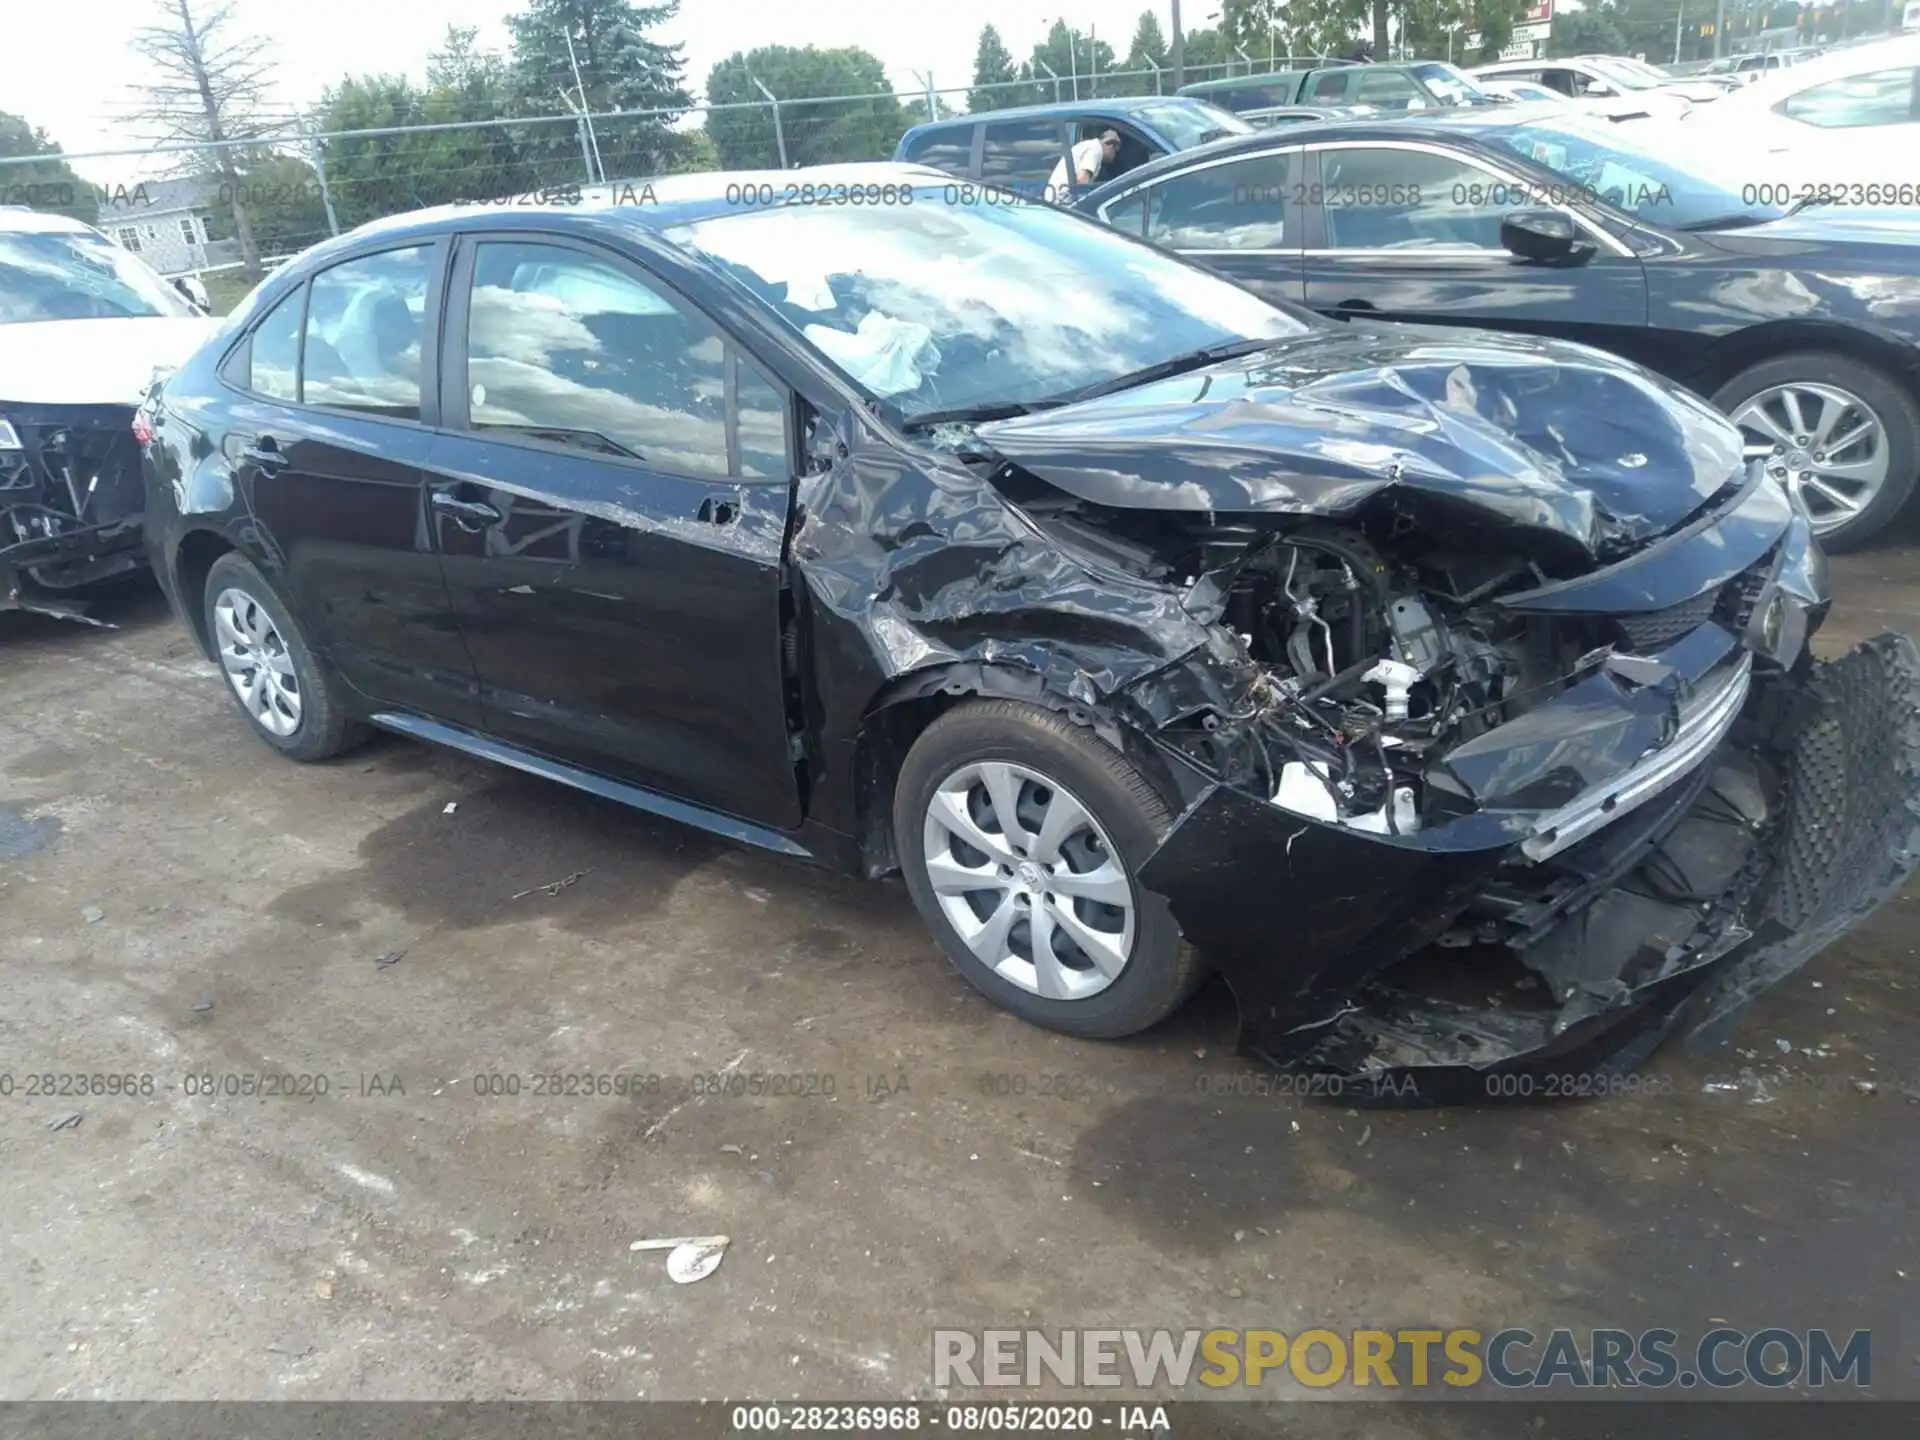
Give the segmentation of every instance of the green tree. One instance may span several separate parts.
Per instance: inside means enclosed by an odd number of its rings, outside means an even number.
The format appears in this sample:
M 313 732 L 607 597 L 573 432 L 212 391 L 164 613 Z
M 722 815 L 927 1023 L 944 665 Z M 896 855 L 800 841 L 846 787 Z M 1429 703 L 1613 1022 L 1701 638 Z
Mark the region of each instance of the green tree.
M 296 253 L 327 237 L 330 233 L 317 173 L 306 160 L 261 147 L 236 154 L 233 167 L 237 178 L 238 196 L 221 182 L 207 223 L 210 239 L 225 239 L 235 234 L 234 199 L 241 198 L 250 217 L 254 236 L 263 257 Z
M 1592 54 L 1617 54 L 1627 50 L 1626 41 L 1619 28 L 1603 10 L 1595 9 L 1556 14 L 1549 42 L 1549 54 L 1556 56 Z
M 681 47 L 649 39 L 647 32 L 675 16 L 679 0 L 641 6 L 626 0 L 530 0 L 526 11 L 506 18 L 512 41 L 511 73 L 517 114 L 554 115 L 565 95 L 597 115 L 613 111 L 657 111 L 661 114 L 592 122 L 600 158 L 609 179 L 636 178 L 677 168 L 691 142 L 672 128 L 672 121 L 693 104 L 683 85 Z M 574 126 L 548 124 L 526 128 L 518 141 L 519 155 L 544 171 L 579 156 L 579 136 Z M 576 60 L 581 83 L 574 82 Z
M 35 209 L 64 214 L 91 225 L 98 219 L 98 197 L 95 187 L 79 177 L 62 157 L 61 149 L 44 131 L 28 124 L 23 118 L 0 111 L 0 157 L 47 157 L 28 164 L 0 166 L 0 204 L 20 204 Z
M 1035 81 L 1044 82 L 1050 92 L 1055 82 L 1042 67 L 1042 62 L 1058 74 L 1061 98 L 1073 98 L 1075 76 L 1078 80 L 1078 96 L 1083 99 L 1114 91 L 1114 83 L 1108 80 L 1106 89 L 1100 89 L 1099 77 L 1116 69 L 1114 52 L 1109 44 L 1070 27 L 1062 20 L 1056 20 L 1043 43 L 1035 47 L 1031 64 Z
M 881 61 L 864 49 L 767 46 L 727 57 L 712 68 L 705 87 L 709 104 L 716 107 L 746 104 L 752 107 L 710 109 L 705 125 L 724 168 L 778 168 L 780 161 L 779 141 L 783 136 L 789 166 L 881 159 L 891 154 L 911 120 L 889 85 Z M 764 85 L 780 102 L 781 131 L 777 137 L 773 113 L 758 85 Z M 807 105 L 812 98 L 851 95 L 861 98 Z
M 1013 57 L 995 27 L 989 24 L 982 27 L 978 40 L 971 91 L 968 97 L 968 110 L 975 112 L 994 109 L 1017 103 L 1012 86 L 1018 78 Z
M 1148 10 L 1141 13 L 1126 56 L 1121 67 L 1124 71 L 1135 72 L 1121 82 L 1124 94 L 1150 94 L 1156 91 L 1154 67 L 1166 68 L 1169 63 L 1168 45 L 1155 12 Z M 1161 90 L 1171 88 L 1172 76 L 1159 77 Z

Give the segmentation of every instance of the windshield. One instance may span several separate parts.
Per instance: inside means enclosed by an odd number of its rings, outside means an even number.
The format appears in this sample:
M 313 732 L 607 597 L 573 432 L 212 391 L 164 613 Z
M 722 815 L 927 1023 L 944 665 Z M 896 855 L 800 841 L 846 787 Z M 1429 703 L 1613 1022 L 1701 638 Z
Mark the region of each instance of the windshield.
M 1198 102 L 1191 104 L 1144 105 L 1135 112 L 1143 124 L 1163 135 L 1177 149 L 1187 149 L 1223 136 L 1250 133 L 1253 127 L 1233 113 L 1209 103 Z
M 196 313 L 184 296 L 134 256 L 97 233 L 85 231 L 32 232 L 0 231 L 0 323 L 106 318 L 191 316 Z
M 728 215 L 669 230 L 668 239 L 709 256 L 864 389 L 890 403 L 905 422 L 922 414 L 1046 401 L 1204 349 L 1304 333 L 1309 323 L 1211 274 L 1071 213 L 1006 196 L 1003 204 L 961 201 L 957 186 L 916 188 L 910 203 L 870 209 L 797 205 Z
M 1675 147 L 1671 137 L 1663 137 L 1659 155 L 1632 146 L 1623 130 L 1602 120 L 1559 116 L 1484 132 L 1491 139 L 1563 176 L 1615 208 L 1656 225 L 1682 229 L 1708 224 L 1751 223 L 1782 217 L 1786 212 L 1780 206 L 1750 203 L 1742 197 L 1756 192 L 1725 173 L 1719 161 Z
M 1491 102 L 1493 98 L 1462 71 L 1451 65 L 1439 63 L 1425 63 L 1411 67 L 1411 72 L 1435 98 L 1445 105 L 1455 105 Z

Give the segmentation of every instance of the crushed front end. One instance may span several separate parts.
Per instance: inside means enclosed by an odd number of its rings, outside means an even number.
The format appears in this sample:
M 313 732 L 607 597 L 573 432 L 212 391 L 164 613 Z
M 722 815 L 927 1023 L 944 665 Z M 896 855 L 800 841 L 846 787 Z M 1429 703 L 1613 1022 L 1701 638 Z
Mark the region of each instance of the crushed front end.
M 132 405 L 0 405 L 0 609 L 25 609 L 86 620 L 85 587 L 144 565 L 141 524 L 143 497 L 139 449 L 132 428 L 135 412 Z
M 1243 1048 L 1277 1065 L 1328 1073 L 1383 1095 L 1484 1096 L 1491 1073 L 1549 1070 L 1580 1086 L 1630 1068 L 1676 1029 L 1699 1034 L 1811 957 L 1898 889 L 1920 857 L 1920 660 L 1906 637 L 1883 636 L 1828 664 L 1807 651 L 1828 605 L 1823 562 L 1803 519 L 1759 470 L 1732 480 L 1687 526 L 1614 562 L 1553 578 L 1534 556 L 1456 549 L 1433 527 L 1283 525 L 1241 536 L 1242 550 L 1203 579 L 1259 670 L 1242 713 L 1164 727 L 1155 743 L 1211 778 L 1141 873 L 1230 981 L 1241 1010 Z

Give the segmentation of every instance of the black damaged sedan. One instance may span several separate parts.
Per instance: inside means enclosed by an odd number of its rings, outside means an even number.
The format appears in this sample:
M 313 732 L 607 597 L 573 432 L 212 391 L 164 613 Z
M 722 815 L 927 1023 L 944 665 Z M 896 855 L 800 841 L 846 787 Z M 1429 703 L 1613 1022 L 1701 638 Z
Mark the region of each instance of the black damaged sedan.
M 1807 518 L 1710 406 L 1648 372 L 1578 345 L 1503 336 L 1343 326 L 1261 300 L 1177 258 L 1053 207 L 965 203 L 941 173 L 894 165 L 765 177 L 678 177 L 605 209 L 466 208 L 391 219 L 325 244 L 283 270 L 141 412 L 153 568 L 259 738 L 294 760 L 325 760 L 376 727 L 445 744 L 773 850 L 876 876 L 898 870 L 945 953 L 986 996 L 1035 1023 L 1082 1036 L 1123 1036 L 1161 1020 L 1217 967 L 1238 998 L 1244 1048 L 1277 1065 L 1439 1098 L 1509 1073 L 1620 1075 L 1672 1033 L 1699 1034 L 1818 952 L 1891 894 L 1914 867 L 1920 799 L 1920 663 L 1907 639 L 1885 635 L 1826 665 L 1807 651 L 1829 599 Z

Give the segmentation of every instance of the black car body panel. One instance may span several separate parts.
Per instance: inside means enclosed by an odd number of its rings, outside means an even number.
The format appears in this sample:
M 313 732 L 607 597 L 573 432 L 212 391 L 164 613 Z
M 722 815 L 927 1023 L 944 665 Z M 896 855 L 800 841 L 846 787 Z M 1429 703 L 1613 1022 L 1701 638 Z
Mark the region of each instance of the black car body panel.
M 1327 247 L 1323 200 L 1338 187 L 1322 181 L 1322 148 L 1304 148 L 1286 220 L 1295 242 L 1282 249 L 1203 257 L 1245 285 L 1340 318 L 1467 326 L 1563 338 L 1597 345 L 1707 393 L 1761 350 L 1785 343 L 1863 346 L 1879 363 L 1920 383 L 1920 253 L 1914 213 L 1826 206 L 1756 225 L 1698 231 L 1663 226 L 1612 207 L 1567 178 L 1489 137 L 1528 119 L 1529 106 L 1504 106 L 1427 116 L 1303 126 L 1224 141 L 1157 161 L 1079 197 L 1075 208 L 1096 216 L 1120 199 L 1193 166 L 1297 147 L 1407 144 L 1489 166 L 1487 181 L 1580 216 L 1591 244 L 1578 264 L 1541 264 L 1503 251 L 1337 250 Z
M 342 238 L 269 280 L 224 340 L 190 360 L 149 406 L 147 541 L 179 617 L 207 644 L 196 588 L 221 550 L 238 548 L 309 618 L 367 718 L 788 852 L 874 875 L 894 869 L 889 789 L 907 745 L 940 708 L 972 695 L 1030 700 L 1096 732 L 1153 776 L 1181 814 L 1140 873 L 1235 989 L 1247 1048 L 1279 1064 L 1375 1078 L 1415 1067 L 1482 1072 L 1719 1013 L 1824 945 L 1920 859 L 1906 832 L 1920 808 L 1920 682 L 1910 646 L 1888 639 L 1823 672 L 1805 648 L 1829 601 L 1809 527 L 1707 407 L 1668 384 L 1577 348 L 1501 337 L 1363 334 L 1323 323 L 1247 357 L 1015 420 L 908 433 L 809 344 L 662 232 L 725 205 L 712 193 L 623 211 L 429 213 Z M 434 370 L 419 420 L 343 423 L 309 407 L 263 405 L 221 377 L 258 320 L 329 264 L 401 243 L 450 244 L 449 274 L 476 235 L 554 235 L 641 263 L 788 391 L 788 479 L 715 481 L 703 497 L 629 465 L 479 439 L 458 427 L 463 388 Z M 1499 950 L 1538 979 L 1523 1000 L 1450 999 L 1401 973 L 1439 946 Z M 1835 746 L 1889 767 L 1834 817 L 1828 785 Z M 1762 881 L 1797 865 L 1797 923 Z M 326 477 L 327 491 L 292 504 L 302 466 Z M 527 547 L 552 530 L 568 537 L 550 562 Z M 1673 851 L 1685 874 L 1648 879 Z

